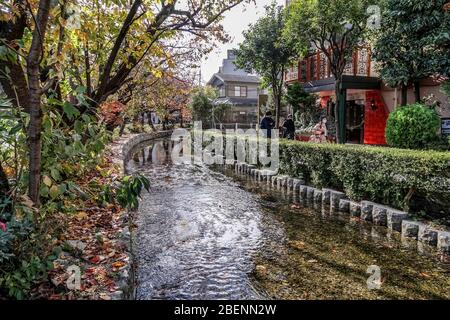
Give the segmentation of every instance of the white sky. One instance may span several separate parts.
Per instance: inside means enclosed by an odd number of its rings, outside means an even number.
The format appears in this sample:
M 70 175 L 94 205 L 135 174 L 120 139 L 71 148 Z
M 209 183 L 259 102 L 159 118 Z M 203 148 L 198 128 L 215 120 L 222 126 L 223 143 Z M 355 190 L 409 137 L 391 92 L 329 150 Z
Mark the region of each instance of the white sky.
M 241 4 L 229 11 L 225 13 L 225 17 L 223 23 L 225 31 L 231 36 L 231 42 L 224 44 L 220 44 L 219 47 L 212 51 L 203 61 L 201 65 L 202 78 L 203 82 L 207 82 L 211 78 L 213 74 L 217 72 L 222 63 L 222 60 L 226 58 L 228 49 L 233 49 L 237 47 L 237 45 L 243 41 L 243 37 L 242 32 L 248 29 L 248 25 L 257 21 L 257 19 L 263 15 L 265 11 L 264 7 L 272 3 L 273 0 L 256 0 L 256 4 Z M 276 0 L 279 5 L 285 5 L 285 0 Z

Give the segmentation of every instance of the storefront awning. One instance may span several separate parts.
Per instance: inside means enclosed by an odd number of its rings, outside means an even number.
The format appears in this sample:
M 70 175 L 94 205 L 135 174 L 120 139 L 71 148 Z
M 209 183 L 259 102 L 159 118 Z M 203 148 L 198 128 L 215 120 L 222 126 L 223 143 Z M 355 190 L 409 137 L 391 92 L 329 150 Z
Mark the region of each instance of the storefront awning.
M 381 81 L 379 78 L 373 77 L 351 76 L 345 75 L 343 77 L 342 89 L 353 89 L 372 90 L 376 90 L 381 88 Z M 310 93 L 325 91 L 335 91 L 335 81 L 334 77 L 326 79 L 304 83 L 303 86 L 305 90 Z

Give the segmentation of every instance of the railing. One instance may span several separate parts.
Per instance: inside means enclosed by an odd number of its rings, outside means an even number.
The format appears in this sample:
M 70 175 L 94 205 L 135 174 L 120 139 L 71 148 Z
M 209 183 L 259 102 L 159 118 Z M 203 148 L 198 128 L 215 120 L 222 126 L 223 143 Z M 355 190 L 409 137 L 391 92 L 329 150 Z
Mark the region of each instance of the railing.
M 326 79 L 332 77 L 330 64 L 324 52 L 317 52 L 298 62 L 298 65 L 295 65 L 288 69 L 285 76 L 285 81 L 289 83 L 298 81 L 302 83 Z M 362 76 L 367 77 L 371 76 L 372 72 L 371 49 L 366 47 L 361 47 L 354 52 L 351 60 L 347 64 L 344 71 L 344 75 Z

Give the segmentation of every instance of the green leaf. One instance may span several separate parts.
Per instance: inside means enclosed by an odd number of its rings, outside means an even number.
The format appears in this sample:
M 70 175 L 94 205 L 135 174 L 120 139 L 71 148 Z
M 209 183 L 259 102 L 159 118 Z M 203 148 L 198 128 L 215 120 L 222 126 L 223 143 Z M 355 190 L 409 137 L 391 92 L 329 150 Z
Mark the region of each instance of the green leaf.
M 57 169 L 53 167 L 50 171 L 51 171 L 51 176 L 55 181 L 59 181 L 61 178 L 60 173 Z
M 58 186 L 54 185 L 50 188 L 49 193 L 49 194 L 52 199 L 55 199 L 60 195 Z
M 67 102 L 66 101 L 63 105 L 63 110 L 66 115 L 69 119 L 73 119 L 75 117 L 80 115 L 80 111 L 71 104 Z
M 52 184 L 52 179 L 51 181 L 50 177 L 46 176 L 43 177 L 43 182 L 46 186 L 50 187 Z
M 9 132 L 9 135 L 14 135 L 19 132 L 22 128 L 22 124 L 20 123 L 18 124 L 12 128 L 11 129 Z

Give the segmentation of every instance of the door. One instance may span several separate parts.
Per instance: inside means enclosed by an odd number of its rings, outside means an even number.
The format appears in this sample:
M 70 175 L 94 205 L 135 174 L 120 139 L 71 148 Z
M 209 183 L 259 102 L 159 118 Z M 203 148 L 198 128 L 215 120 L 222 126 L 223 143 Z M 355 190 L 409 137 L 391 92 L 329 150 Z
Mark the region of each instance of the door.
M 365 106 L 364 108 L 364 103 L 360 102 L 352 101 L 347 101 L 346 110 L 346 142 L 354 144 L 364 144 L 364 112 Z

